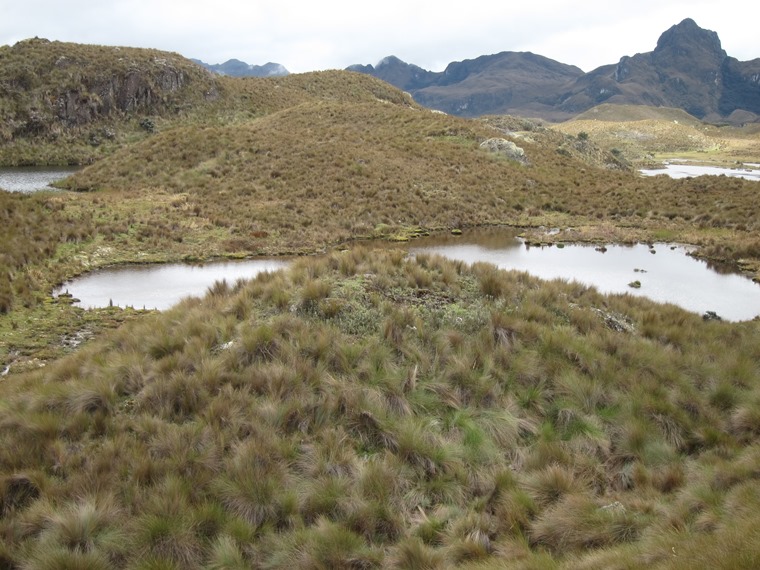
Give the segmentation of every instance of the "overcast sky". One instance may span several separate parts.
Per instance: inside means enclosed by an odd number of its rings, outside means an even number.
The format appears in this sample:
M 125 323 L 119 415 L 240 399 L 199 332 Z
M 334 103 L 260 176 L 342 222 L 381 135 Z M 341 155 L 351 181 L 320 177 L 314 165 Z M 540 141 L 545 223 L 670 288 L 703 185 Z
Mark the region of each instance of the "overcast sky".
M 0 0 L 0 46 L 31 37 L 73 42 L 156 48 L 175 52 L 210 63 L 221 63 L 233 57 L 259 66 L 270 61 L 280 63 L 292 72 L 342 68 L 355 63 L 374 64 L 389 54 L 432 71 L 441 71 L 447 63 L 505 51 L 530 51 L 589 71 L 603 64 L 616 63 L 623 56 L 653 50 L 661 33 L 689 16 L 703 27 L 717 32 L 727 53 L 743 61 L 760 57 L 758 29 L 760 6 L 755 0 L 692 0 L 584 1 L 541 0 L 509 1 L 389 0 L 371 3 L 328 0 L 33 0 Z

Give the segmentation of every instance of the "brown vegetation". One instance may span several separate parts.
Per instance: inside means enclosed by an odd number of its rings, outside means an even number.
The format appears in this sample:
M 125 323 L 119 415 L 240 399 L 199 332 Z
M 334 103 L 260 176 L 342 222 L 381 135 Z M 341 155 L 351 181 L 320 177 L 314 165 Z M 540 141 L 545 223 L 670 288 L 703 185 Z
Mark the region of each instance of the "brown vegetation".
M 77 191 L 0 197 L 0 354 L 6 363 L 22 353 L 48 363 L 37 371 L 4 375 L 0 381 L 0 566 L 28 568 L 282 568 L 446 568 L 755 567 L 757 558 L 760 386 L 759 323 L 721 323 L 629 296 L 606 297 L 576 284 L 548 283 L 479 263 L 472 267 L 396 250 L 349 249 L 298 261 L 287 272 L 265 273 L 252 282 L 217 283 L 203 300 L 190 300 L 161 315 L 111 309 L 83 311 L 47 297 L 53 284 L 74 274 L 113 263 L 324 251 L 330 245 L 373 237 L 402 240 L 431 231 L 489 224 L 525 226 L 533 240 L 678 240 L 702 246 L 702 254 L 759 270 L 757 184 L 719 177 L 677 181 L 594 167 L 609 161 L 589 137 L 563 136 L 508 117 L 475 122 L 427 112 L 387 85 L 358 73 L 326 72 L 268 80 L 216 78 L 217 100 L 197 96 L 189 107 L 165 113 L 150 110 L 151 132 L 125 118 L 100 160 L 62 184 Z M 85 160 L 86 129 L 71 130 L 65 146 L 40 133 L 0 146 L 5 161 L 51 161 L 60 151 Z M 526 150 L 522 163 L 481 150 L 480 141 L 504 135 Z M 95 338 L 59 360 L 61 339 L 76 333 Z M 5 94 L 23 90 L 0 81 Z M 0 113 L 15 113 L 1 97 Z M 101 329 L 135 319 L 108 334 Z
M 757 474 L 758 326 L 708 322 L 682 311 L 623 296 L 605 297 L 575 284 L 547 283 L 480 264 L 472 268 L 426 255 L 410 260 L 401 252 L 357 249 L 297 262 L 291 269 L 231 287 L 218 287 L 206 297 L 125 326 L 38 373 L 8 378 L 0 387 L 0 491 L 2 555 L 10 566 L 132 567 L 155 563 L 170 567 L 453 567 L 602 567 L 612 565 L 676 567 L 709 563 L 715 567 L 752 568 L 755 552 L 746 539 L 757 525 Z M 607 328 L 606 313 L 631 323 L 631 333 Z M 710 545 L 731 543 L 736 551 L 718 561 Z

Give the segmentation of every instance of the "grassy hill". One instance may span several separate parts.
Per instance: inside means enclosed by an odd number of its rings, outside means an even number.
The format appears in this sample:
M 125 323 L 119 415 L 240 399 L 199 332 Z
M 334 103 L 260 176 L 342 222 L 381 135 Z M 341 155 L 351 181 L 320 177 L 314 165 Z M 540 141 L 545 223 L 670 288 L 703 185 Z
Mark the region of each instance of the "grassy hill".
M 758 323 L 735 325 L 704 321 L 681 310 L 629 297 L 604 297 L 579 285 L 540 282 L 525 275 L 427 257 L 407 259 L 402 251 L 354 250 L 299 262 L 288 272 L 262 275 L 251 283 L 218 284 L 208 296 L 128 325 L 40 372 L 0 383 L 0 561 L 10 567 L 317 568 L 451 568 L 752 567 L 758 556 L 758 380 Z
M 399 92 L 372 78 L 355 78 L 351 81 L 333 81 L 329 73 L 305 81 L 299 77 L 284 81 L 258 80 L 254 89 L 248 81 L 217 76 L 178 54 L 148 49 L 103 46 L 56 42 L 35 38 L 0 48 L 0 165 L 63 164 L 87 164 L 108 155 L 117 148 L 146 138 L 152 134 L 179 124 L 202 122 L 224 122 L 246 119 L 316 98 L 340 96 L 366 98 L 373 92 L 379 97 L 403 98 Z
M 759 323 L 709 322 L 679 309 L 628 296 L 602 296 L 592 289 L 423 256 L 411 258 L 393 248 L 359 248 L 354 242 L 368 238 L 406 240 L 421 234 L 486 224 L 520 226 L 529 241 L 681 241 L 699 246 L 700 255 L 760 271 L 760 215 L 755 182 L 717 177 L 682 180 L 641 178 L 629 170 L 597 167 L 613 160 L 587 137 L 541 128 L 530 122 L 501 116 L 474 122 L 427 111 L 387 84 L 353 72 L 324 72 L 269 79 L 216 78 L 217 99 L 201 96 L 185 110 L 149 110 L 153 128 L 129 130 L 137 118 L 129 113 L 95 117 L 123 129 L 100 158 L 61 184 L 76 191 L 0 196 L 0 294 L 0 396 L 0 567 L 21 568 L 625 568 L 753 568 L 758 558 Z M 84 311 L 48 294 L 54 284 L 77 273 L 116 263 L 155 262 L 286 253 L 314 254 L 284 272 L 263 275 L 251 282 L 217 283 L 204 300 L 188 301 L 163 314 L 107 309 Z M 66 126 L 59 139 L 26 132 L 0 144 L 2 156 L 76 154 L 89 126 Z M 480 146 L 496 136 L 523 149 L 510 157 Z
M 270 234 L 266 240 L 257 239 L 258 247 L 265 251 L 273 241 L 275 249 L 298 250 L 300 245 L 335 243 L 358 237 L 380 236 L 417 227 L 435 229 L 494 223 L 522 214 L 533 202 L 526 190 L 532 184 L 546 185 L 555 178 L 572 175 L 576 162 L 556 163 L 556 173 L 545 170 L 553 151 L 534 144 L 526 148 L 532 168 L 478 148 L 482 141 L 499 134 L 483 125 L 414 108 L 377 102 L 324 101 L 299 105 L 252 122 L 215 127 L 195 126 L 177 128 L 121 151 L 69 178 L 63 185 L 78 190 L 117 191 L 128 198 L 142 190 L 185 197 L 186 209 L 222 228 L 233 228 L 242 242 L 257 232 Z M 253 242 L 245 251 L 258 250 Z

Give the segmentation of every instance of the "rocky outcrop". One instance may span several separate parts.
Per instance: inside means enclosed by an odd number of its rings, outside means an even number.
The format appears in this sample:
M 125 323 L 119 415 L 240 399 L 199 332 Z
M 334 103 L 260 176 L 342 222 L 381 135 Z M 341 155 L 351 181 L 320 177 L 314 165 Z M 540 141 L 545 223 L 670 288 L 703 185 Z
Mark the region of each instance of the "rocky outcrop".
M 35 39 L 0 48 L 0 107 L 6 127 L 2 134 L 5 139 L 27 136 L 57 136 L 69 129 L 78 128 L 101 121 L 175 114 L 194 104 L 215 99 L 219 94 L 219 87 L 213 75 L 177 54 L 143 49 L 102 46 L 88 46 Z
M 171 110 L 164 107 L 188 82 L 188 77 L 183 71 L 165 65 L 159 72 L 149 73 L 139 69 L 130 70 L 123 74 L 115 75 L 103 81 L 87 82 L 80 89 L 70 90 L 59 94 L 56 101 L 57 117 L 70 125 L 81 125 L 92 121 L 99 117 L 119 113 L 138 113 L 142 111 L 161 114 Z
M 518 146 L 514 142 L 501 138 L 491 138 L 481 143 L 480 147 L 488 151 L 502 156 L 508 159 L 523 162 L 525 161 L 525 154 L 524 149 Z

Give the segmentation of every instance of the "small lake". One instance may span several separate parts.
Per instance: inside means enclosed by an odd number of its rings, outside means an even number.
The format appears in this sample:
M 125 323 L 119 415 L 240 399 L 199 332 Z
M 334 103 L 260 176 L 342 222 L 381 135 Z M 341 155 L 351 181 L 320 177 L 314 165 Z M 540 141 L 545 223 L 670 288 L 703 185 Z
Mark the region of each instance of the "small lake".
M 640 172 L 646 176 L 654 176 L 664 174 L 676 179 L 691 177 L 696 177 L 704 175 L 724 175 L 730 177 L 737 177 L 756 181 L 760 181 L 760 170 L 753 168 L 756 165 L 751 164 L 747 164 L 740 168 L 728 168 L 709 166 L 702 166 L 686 164 L 674 164 L 666 163 L 663 168 L 640 170 Z
M 78 170 L 78 167 L 20 167 L 16 168 L 0 168 L 0 189 L 12 192 L 30 193 L 45 190 L 54 190 L 49 184 L 63 179 L 69 176 Z
M 410 254 L 431 253 L 470 263 L 481 261 L 491 263 L 501 268 L 525 271 L 539 278 L 573 280 L 595 287 L 602 293 L 628 294 L 646 297 L 658 302 L 671 303 L 698 314 L 713 311 L 726 320 L 735 321 L 750 320 L 760 314 L 760 285 L 739 274 L 714 270 L 705 262 L 688 256 L 688 247 L 656 244 L 651 248 L 643 244 L 631 246 L 607 245 L 604 253 L 589 245 L 567 245 L 563 247 L 529 247 L 509 230 L 469 232 L 464 235 L 421 239 L 409 244 Z M 256 259 L 252 260 L 215 262 L 200 265 L 180 264 L 127 266 L 93 272 L 66 283 L 53 293 L 57 295 L 67 291 L 81 302 L 76 305 L 87 308 L 115 306 L 165 310 L 187 296 L 203 296 L 216 281 L 226 280 L 230 283 L 255 276 L 262 271 L 274 271 L 287 266 L 291 262 L 286 259 Z M 640 281 L 641 288 L 631 288 L 628 283 Z M 389 247 L 386 242 L 378 247 Z
M 480 261 L 491 263 L 503 269 L 521 270 L 544 279 L 574 280 L 595 287 L 602 293 L 628 294 L 646 297 L 658 302 L 671 303 L 698 314 L 713 311 L 726 320 L 735 321 L 750 320 L 760 314 L 760 285 L 739 274 L 718 272 L 708 267 L 706 262 L 687 256 L 688 248 L 656 243 L 652 250 L 643 244 L 633 246 L 607 245 L 603 253 L 589 245 L 567 245 L 563 248 L 526 246 L 523 241 L 508 235 L 484 232 L 415 242 L 410 248 L 411 253 L 433 253 L 469 263 Z M 631 288 L 628 283 L 640 281 L 641 288 Z
M 201 264 L 163 264 L 126 266 L 96 271 L 74 279 L 64 284 L 53 292 L 54 297 L 67 292 L 80 301 L 75 306 L 90 308 L 113 306 L 166 310 L 188 296 L 203 296 L 215 282 L 225 280 L 231 284 L 240 279 L 249 279 L 264 271 L 275 271 L 288 265 L 289 261 L 281 259 L 256 259 L 250 260 L 216 262 Z

